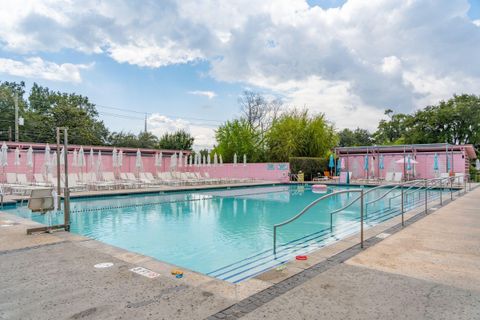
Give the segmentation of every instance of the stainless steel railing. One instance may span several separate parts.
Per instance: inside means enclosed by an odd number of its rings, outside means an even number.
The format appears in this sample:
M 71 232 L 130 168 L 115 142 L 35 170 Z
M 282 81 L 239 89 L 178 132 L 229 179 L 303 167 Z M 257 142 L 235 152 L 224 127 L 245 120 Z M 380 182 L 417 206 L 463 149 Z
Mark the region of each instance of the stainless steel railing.
M 395 190 L 401 189 L 401 193 L 390 198 L 389 201 L 389 208 L 391 209 L 392 204 L 391 200 L 395 198 L 401 197 L 400 210 L 401 212 L 402 226 L 404 226 L 404 218 L 405 208 L 404 199 L 406 195 L 411 194 L 408 191 L 416 187 L 419 194 L 424 190 L 425 196 L 425 214 L 428 210 L 428 199 L 429 191 L 440 185 L 440 205 L 443 205 L 443 188 L 445 180 L 450 190 L 451 200 L 453 200 L 453 182 L 463 176 L 463 185 L 460 190 L 464 189 L 464 195 L 467 191 L 467 186 L 468 174 L 461 176 L 453 176 L 428 179 L 413 180 L 397 184 L 381 185 L 365 191 L 363 188 L 345 190 L 334 192 L 323 196 L 315 200 L 307 206 L 296 215 L 289 219 L 273 226 L 273 251 L 276 255 L 277 239 L 277 229 L 286 225 L 298 219 L 320 202 L 324 200 L 341 194 L 352 193 L 361 193 L 358 197 L 342 207 L 333 211 L 329 212 L 330 216 L 330 231 L 333 232 L 333 215 L 345 210 L 360 200 L 360 244 L 363 249 L 364 236 L 363 232 L 364 228 L 364 213 L 368 214 L 367 210 L 368 206 L 384 198 Z M 366 203 L 364 201 L 366 195 L 371 192 L 381 188 L 389 188 L 389 190 L 382 195 Z M 471 183 L 469 188 L 471 191 Z M 404 187 L 409 186 L 408 189 Z

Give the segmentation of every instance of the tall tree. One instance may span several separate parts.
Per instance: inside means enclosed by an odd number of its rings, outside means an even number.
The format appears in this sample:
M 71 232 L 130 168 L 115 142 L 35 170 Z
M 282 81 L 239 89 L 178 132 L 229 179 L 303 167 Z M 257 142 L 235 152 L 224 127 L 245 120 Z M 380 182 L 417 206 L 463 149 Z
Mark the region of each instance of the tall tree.
M 338 133 L 339 139 L 339 146 L 343 147 L 352 146 L 369 146 L 373 144 L 373 136 L 365 129 L 357 128 L 353 131 L 347 128 L 345 128 Z
M 338 138 L 331 124 L 326 121 L 323 114 L 310 116 L 307 110 L 294 110 L 283 114 L 273 123 L 270 130 L 267 134 L 267 143 L 268 157 L 270 161 L 287 161 L 291 157 L 323 157 L 338 143 Z
M 246 119 L 236 119 L 231 121 L 228 121 L 219 127 L 216 131 L 216 135 L 217 145 L 213 152 L 216 152 L 222 155 L 225 162 L 233 162 L 235 152 L 239 158 L 245 153 L 249 161 L 256 162 L 264 160 L 264 151 L 261 146 L 260 141 L 260 137 L 252 128 Z
M 179 130 L 173 133 L 166 133 L 160 137 L 157 146 L 161 149 L 183 150 L 187 150 L 191 151 L 193 146 L 194 141 L 194 137 L 189 133 L 184 130 Z

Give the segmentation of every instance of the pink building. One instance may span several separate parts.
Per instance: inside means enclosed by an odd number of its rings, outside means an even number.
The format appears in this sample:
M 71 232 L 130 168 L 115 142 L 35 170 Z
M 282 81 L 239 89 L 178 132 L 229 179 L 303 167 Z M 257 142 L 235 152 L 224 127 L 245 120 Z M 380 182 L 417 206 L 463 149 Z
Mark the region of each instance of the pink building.
M 122 150 L 123 154 L 123 164 L 121 168 L 114 168 L 112 156 L 113 147 L 107 146 L 91 146 L 69 145 L 68 148 L 69 173 L 81 173 L 94 171 L 98 171 L 96 161 L 100 150 L 101 152 L 101 172 L 113 172 L 117 174 L 120 172 L 131 172 L 136 173 L 140 170 L 136 167 L 136 155 L 138 150 L 140 150 L 142 159 L 142 166 L 141 171 L 153 173 L 170 170 L 170 162 L 172 155 L 177 154 L 177 157 L 181 150 L 168 150 L 146 149 L 124 148 L 115 148 L 119 151 Z M 185 158 L 183 158 L 182 165 L 175 168 L 175 171 L 198 171 L 202 173 L 208 172 L 212 178 L 254 178 L 260 180 L 264 180 L 280 182 L 288 182 L 289 163 L 262 163 L 232 164 L 196 166 L 185 166 Z M 9 172 L 18 173 L 26 173 L 30 179 L 34 173 L 46 174 L 45 157 L 46 144 L 22 142 L 18 143 L 12 142 L 6 142 L 8 149 L 7 156 L 8 159 L 6 167 L 0 167 L 0 181 L 5 181 L 5 173 Z M 83 147 L 86 163 L 83 167 L 73 166 L 73 155 L 74 151 L 79 151 L 80 147 Z M 32 163 L 27 165 L 27 152 L 31 146 L 33 150 Z M 155 166 L 155 155 L 162 153 L 162 161 L 160 166 Z M 95 163 L 92 167 L 89 158 L 90 150 L 93 150 Z M 15 151 L 18 147 L 20 154 L 20 159 L 19 163 L 15 163 Z M 56 144 L 50 144 L 50 156 L 56 149 Z M 56 168 L 50 168 L 51 174 L 56 175 Z M 190 151 L 182 151 L 183 155 L 190 155 Z M 3 143 L 4 142 L 0 142 L 0 147 Z
M 432 144 L 418 144 L 414 145 L 375 146 L 355 147 L 340 147 L 335 149 L 336 156 L 345 166 L 339 170 L 352 172 L 352 179 L 367 178 L 379 178 L 384 179 L 388 172 L 401 172 L 405 179 L 427 179 L 436 177 L 444 173 L 468 173 L 470 161 L 476 159 L 477 157 L 474 147 L 470 145 Z

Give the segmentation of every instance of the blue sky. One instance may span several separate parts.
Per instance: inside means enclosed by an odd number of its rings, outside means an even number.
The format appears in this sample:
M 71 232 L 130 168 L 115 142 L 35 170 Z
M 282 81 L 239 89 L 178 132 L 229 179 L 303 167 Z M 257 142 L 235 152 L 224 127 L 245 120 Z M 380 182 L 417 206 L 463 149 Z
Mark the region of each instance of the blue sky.
M 184 128 L 196 136 L 197 147 L 209 147 L 214 143 L 213 130 L 219 123 L 239 115 L 238 96 L 246 89 L 262 92 L 269 98 L 281 98 L 287 107 L 307 107 L 312 113 L 323 112 L 338 128 L 358 126 L 373 130 L 387 107 L 400 112 L 408 112 L 460 92 L 479 94 L 480 69 L 468 63 L 480 56 L 480 0 L 418 0 L 410 4 L 387 1 L 368 2 L 357 0 L 264 1 L 261 5 L 247 0 L 219 6 L 214 0 L 203 3 L 192 1 L 164 1 L 161 5 L 153 1 L 145 1 L 141 7 L 122 0 L 117 3 L 89 1 L 73 2 L 69 8 L 58 2 L 28 1 L 24 3 L 8 3 L 0 15 L 0 80 L 25 81 L 28 87 L 36 82 L 52 89 L 86 95 L 99 106 L 101 117 L 112 130 L 138 132 L 143 129 L 143 113 L 148 113 L 150 130 L 157 134 Z

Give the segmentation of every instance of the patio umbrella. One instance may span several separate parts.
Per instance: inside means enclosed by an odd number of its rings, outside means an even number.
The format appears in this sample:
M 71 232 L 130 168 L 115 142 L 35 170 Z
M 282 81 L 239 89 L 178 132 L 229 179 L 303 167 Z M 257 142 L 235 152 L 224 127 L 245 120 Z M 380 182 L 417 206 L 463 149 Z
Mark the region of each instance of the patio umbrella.
M 480 171 L 480 161 L 478 158 L 476 161 L 476 170 L 479 171 Z
M 81 146 L 78 152 L 78 155 L 77 164 L 79 168 L 81 168 L 80 172 L 82 176 L 82 181 L 83 179 L 83 168 L 86 167 L 86 163 L 85 158 L 83 146 L 82 148 Z
M 78 167 L 78 153 L 76 149 L 74 149 L 73 153 L 72 166 L 74 167 Z
M 412 160 L 410 155 L 408 155 L 407 158 L 407 166 L 406 168 L 407 170 L 411 170 L 412 168 Z
M 51 166 L 50 149 L 48 142 L 45 147 L 44 156 L 44 160 L 43 167 L 44 165 L 46 175 L 48 175 Z
M 233 162 L 235 166 L 237 163 L 237 155 L 235 152 L 233 159 Z
M 384 156 L 382 155 L 380 155 L 379 160 L 379 169 L 383 170 L 384 168 Z
M 178 157 L 178 167 L 182 167 L 183 161 L 182 162 L 183 158 L 183 153 L 181 150 Z
M 219 156 L 219 161 L 220 165 L 223 165 L 223 158 L 221 154 Z
M 8 148 L 5 142 L 3 142 L 0 153 L 0 166 L 2 166 L 4 175 L 5 175 L 5 168 L 8 164 Z
M 141 152 L 138 148 L 136 154 L 135 165 L 136 169 L 140 171 L 143 167 L 143 163 L 142 159 Z
M 211 157 L 209 151 L 207 154 L 207 165 L 210 166 L 211 164 Z
M 64 165 L 65 163 L 65 149 L 63 146 L 60 153 L 60 165 Z
M 160 167 L 161 169 L 163 162 L 163 154 L 161 151 L 158 157 L 158 167 Z
M 216 166 L 218 165 L 218 157 L 217 153 L 214 153 L 214 162 L 213 160 L 214 166 Z
M 16 166 L 20 166 L 20 151 L 18 147 L 17 146 L 14 152 L 14 165 Z
M 51 170 L 52 168 L 57 166 L 57 152 L 55 151 L 53 151 L 51 155 L 51 159 L 49 161 L 48 165 L 46 167 L 46 172 L 47 176 L 52 173 Z
M 120 150 L 117 155 L 117 167 L 120 168 L 123 166 L 123 150 Z
M 333 154 L 330 154 L 329 159 L 329 165 L 328 165 L 330 169 L 333 169 L 335 167 L 335 163 Z
M 450 172 L 451 168 L 451 163 L 450 158 L 447 158 L 447 171 Z
M 177 157 L 175 152 L 171 157 L 170 160 L 170 169 L 174 169 L 176 166 L 176 159 Z
M 243 156 L 243 163 L 245 167 L 247 164 L 247 158 L 245 153 Z
M 186 155 L 185 154 L 184 161 L 184 167 L 187 167 L 188 165 L 188 157 L 190 156 Z
M 364 170 L 367 171 L 368 171 L 369 166 L 369 162 L 367 154 L 364 158 Z
M 340 173 L 342 168 L 341 167 L 342 162 L 342 158 L 338 158 L 337 161 L 337 173 Z
M 189 166 L 191 167 L 193 163 L 193 156 L 191 153 L 189 156 Z
M 92 148 L 91 147 L 89 154 L 89 160 L 90 172 L 93 172 L 94 168 L 95 161 L 94 160 L 94 152 Z
M 203 166 L 206 166 L 206 157 L 207 156 L 203 155 Z
M 112 166 L 113 168 L 117 168 L 118 166 L 118 156 L 117 149 L 114 147 L 112 151 Z
M 433 166 L 433 170 L 436 172 L 438 172 L 439 168 L 439 162 L 438 155 L 436 152 L 434 156 Z
M 31 145 L 27 151 L 26 159 L 27 157 L 26 163 L 27 167 L 32 168 L 33 168 L 33 150 Z
M 98 151 L 98 152 L 96 164 L 96 173 L 99 174 L 102 169 L 103 164 L 101 150 Z

